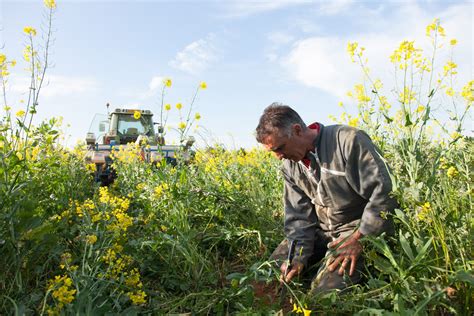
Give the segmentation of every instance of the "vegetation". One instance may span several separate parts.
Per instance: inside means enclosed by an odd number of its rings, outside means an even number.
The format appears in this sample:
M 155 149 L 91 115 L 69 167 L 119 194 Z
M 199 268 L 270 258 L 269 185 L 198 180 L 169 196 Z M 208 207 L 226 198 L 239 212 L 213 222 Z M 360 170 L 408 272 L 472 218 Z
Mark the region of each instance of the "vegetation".
M 271 297 L 278 285 L 279 272 L 266 260 L 274 247 L 282 240 L 282 184 L 279 161 L 260 149 L 230 150 L 217 146 L 197 151 L 192 163 L 173 166 L 164 163 L 153 166 L 142 161 L 135 147 L 123 147 L 116 152 L 114 162 L 117 178 L 111 187 L 101 187 L 93 183 L 93 168 L 84 163 L 84 148 L 80 146 L 73 150 L 63 148 L 58 140 L 60 120 L 53 118 L 34 127 L 30 122 L 38 109 L 42 80 L 47 69 L 50 33 L 46 34 L 42 53 L 36 50 L 34 28 L 27 26 L 24 30 L 30 42 L 24 56 L 31 74 L 30 95 L 23 109 L 14 115 L 8 105 L 5 89 L 10 69 L 17 63 L 0 53 L 1 78 L 4 90 L 4 112 L 0 124 L 0 297 L 0 314 L 158 314 L 173 313 L 218 314 L 278 312 L 283 307 Z M 444 64 L 439 77 L 435 72 L 436 53 L 445 37 L 438 20 L 427 27 L 427 34 L 433 45 L 433 55 L 428 58 L 411 42 L 403 42 L 390 57 L 402 79 L 386 95 L 381 81 L 372 79 L 364 55 L 364 49 L 354 42 L 348 45 L 349 54 L 362 68 L 365 80 L 351 92 L 358 104 L 358 113 L 351 115 L 344 112 L 340 120 L 366 130 L 382 150 L 393 174 L 394 192 L 400 204 L 394 215 L 398 233 L 393 237 L 365 238 L 364 243 L 368 266 L 364 283 L 353 287 L 352 291 L 344 295 L 334 292 L 318 296 L 309 295 L 298 279 L 287 287 L 293 313 L 382 315 L 399 314 L 472 314 L 473 279 L 472 238 L 473 214 L 472 189 L 474 148 L 472 138 L 463 135 L 463 123 L 473 102 L 473 80 L 457 92 L 450 84 L 458 66 L 451 60 Z M 453 106 L 447 124 L 440 125 L 432 104 L 445 104 L 446 97 Z M 191 104 L 189 112 L 182 115 L 181 135 L 183 140 L 192 123 L 201 117 L 191 113 Z M 45 1 L 49 25 L 56 5 L 53 0 Z M 162 110 L 170 111 L 171 105 L 162 103 L 161 121 L 166 121 Z M 171 79 L 166 79 L 162 88 L 171 87 Z M 259 290 L 258 284 L 266 285 L 264 296 Z M 201 82 L 198 89 L 207 88 Z

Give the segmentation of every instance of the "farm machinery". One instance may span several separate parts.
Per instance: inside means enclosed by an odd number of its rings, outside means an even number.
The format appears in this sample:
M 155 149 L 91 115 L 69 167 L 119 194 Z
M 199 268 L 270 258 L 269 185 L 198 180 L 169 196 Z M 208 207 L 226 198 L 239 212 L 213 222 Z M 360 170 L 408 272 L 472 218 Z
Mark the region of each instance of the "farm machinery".
M 113 160 L 112 153 L 128 146 L 139 146 L 141 158 L 145 161 L 153 164 L 160 163 L 164 160 L 168 163 L 175 165 L 179 155 L 179 159 L 189 160 L 190 154 L 190 149 L 194 142 L 194 138 L 191 136 L 181 145 L 166 145 L 164 137 L 164 128 L 158 123 L 153 122 L 153 113 L 149 110 L 142 110 L 118 108 L 107 115 L 101 114 L 96 114 L 92 122 L 86 137 L 87 150 L 86 157 L 86 162 L 95 164 L 95 180 L 103 185 L 108 185 L 113 181 L 115 174 L 112 166 Z M 155 133 L 154 125 L 158 125 Z

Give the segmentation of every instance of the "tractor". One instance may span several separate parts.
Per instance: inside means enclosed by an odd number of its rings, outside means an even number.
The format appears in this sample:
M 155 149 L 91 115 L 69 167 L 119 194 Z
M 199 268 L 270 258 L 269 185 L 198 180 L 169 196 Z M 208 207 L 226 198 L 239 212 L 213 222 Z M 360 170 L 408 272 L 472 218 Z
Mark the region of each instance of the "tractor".
M 189 160 L 190 154 L 190 149 L 194 142 L 194 138 L 191 136 L 181 145 L 166 145 L 163 134 L 164 128 L 158 123 L 153 122 L 153 113 L 149 110 L 143 110 L 118 108 L 107 115 L 101 114 L 96 114 L 91 124 L 86 137 L 87 151 L 86 158 L 86 162 L 95 164 L 95 180 L 103 185 L 108 185 L 114 181 L 115 173 L 112 167 L 113 160 L 111 156 L 112 151 L 119 150 L 120 146 L 126 147 L 134 143 L 139 145 L 141 149 L 141 156 L 145 161 L 155 164 L 164 161 L 173 165 L 177 164 L 178 152 L 180 159 Z M 154 125 L 158 125 L 156 133 Z

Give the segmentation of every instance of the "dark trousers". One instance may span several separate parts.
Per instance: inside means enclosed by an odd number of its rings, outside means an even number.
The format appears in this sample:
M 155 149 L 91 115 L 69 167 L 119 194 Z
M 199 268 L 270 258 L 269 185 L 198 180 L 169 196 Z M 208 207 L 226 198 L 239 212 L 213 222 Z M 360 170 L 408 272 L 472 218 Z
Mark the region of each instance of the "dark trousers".
M 331 239 L 316 243 L 313 256 L 308 259 L 308 267 L 304 267 L 302 278 L 310 277 L 311 281 L 311 292 L 315 294 L 335 289 L 343 290 L 349 286 L 360 282 L 361 278 L 361 272 L 364 266 L 364 261 L 362 256 L 359 257 L 356 264 L 356 268 L 352 276 L 349 276 L 350 263 L 348 264 L 343 275 L 338 275 L 339 267 L 332 272 L 328 272 L 327 265 L 330 258 L 330 253 L 327 248 L 327 243 L 331 241 Z M 284 239 L 274 251 L 270 257 L 270 260 L 275 260 L 279 265 L 287 259 L 289 249 L 288 240 Z

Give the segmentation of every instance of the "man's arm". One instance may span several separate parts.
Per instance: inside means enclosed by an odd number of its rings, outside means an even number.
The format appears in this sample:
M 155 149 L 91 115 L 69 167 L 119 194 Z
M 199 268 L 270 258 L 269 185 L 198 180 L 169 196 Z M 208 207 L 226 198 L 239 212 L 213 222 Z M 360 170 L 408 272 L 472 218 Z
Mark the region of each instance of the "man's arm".
M 288 272 L 287 282 L 295 275 L 300 273 L 307 264 L 309 257 L 313 254 L 316 231 L 319 225 L 315 210 L 310 198 L 297 186 L 287 170 L 283 167 L 284 185 L 284 199 L 285 215 L 284 228 L 286 237 L 290 240 L 297 240 L 297 244 L 295 248 L 295 254 L 292 263 L 292 269 Z M 282 269 L 286 267 L 282 266 Z

